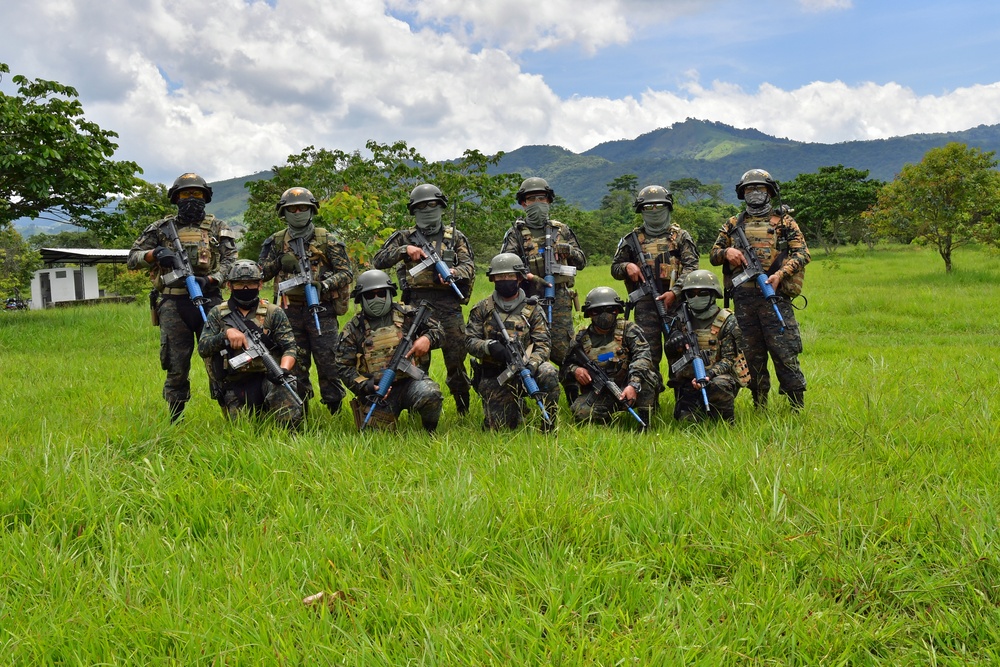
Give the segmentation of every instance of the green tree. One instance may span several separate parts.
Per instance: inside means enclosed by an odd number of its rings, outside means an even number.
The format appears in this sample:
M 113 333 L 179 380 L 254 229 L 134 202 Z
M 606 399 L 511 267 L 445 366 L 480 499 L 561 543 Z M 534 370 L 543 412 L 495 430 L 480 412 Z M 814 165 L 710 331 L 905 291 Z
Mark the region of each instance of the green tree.
M 671 220 L 690 233 L 701 253 L 706 253 L 717 238 L 719 230 L 727 219 L 738 213 L 738 208 L 726 202 L 722 197 L 722 184 L 704 184 L 696 178 L 682 178 L 670 182 L 669 188 L 674 196 L 675 204 Z
M 33 250 L 44 248 L 101 248 L 102 244 L 97 234 L 89 230 L 81 231 L 65 231 L 54 234 L 41 233 L 33 235 L 26 240 Z
M 929 150 L 919 164 L 906 164 L 896 179 L 881 189 L 871 219 L 882 235 L 911 238 L 916 242 L 935 246 L 945 263 L 946 272 L 952 271 L 952 250 L 973 241 L 994 245 L 999 243 L 997 216 L 1000 211 L 1000 174 L 995 170 L 997 163 L 991 150 L 986 152 L 955 142 Z
M 862 214 L 877 202 L 879 190 L 885 185 L 882 181 L 867 178 L 870 172 L 838 165 L 822 167 L 815 173 L 800 174 L 781 186 L 781 200 L 795 210 L 794 214 L 809 242 L 818 242 L 830 253 L 841 243 L 873 242 L 874 237 L 869 228 L 868 219 Z
M 30 289 L 31 280 L 34 272 L 42 266 L 41 255 L 27 243 L 13 226 L 0 230 L 0 293 L 7 294 L 15 290 L 26 292 Z
M 40 217 L 87 227 L 100 220 L 100 210 L 114 201 L 111 193 L 130 192 L 141 169 L 135 162 L 111 160 L 118 146 L 113 140 L 118 135 L 84 119 L 82 106 L 75 88 L 55 82 L 16 75 L 11 79 L 18 89 L 16 95 L 0 94 L 0 230 L 21 217 Z M 0 62 L 0 74 L 10 72 L 7 64 Z
M 134 241 L 150 224 L 176 212 L 176 207 L 171 203 L 167 194 L 168 188 L 163 184 L 147 182 L 137 178 L 135 185 L 129 194 L 116 202 L 113 210 L 104 212 L 90 225 L 90 229 L 109 247 L 130 247 Z

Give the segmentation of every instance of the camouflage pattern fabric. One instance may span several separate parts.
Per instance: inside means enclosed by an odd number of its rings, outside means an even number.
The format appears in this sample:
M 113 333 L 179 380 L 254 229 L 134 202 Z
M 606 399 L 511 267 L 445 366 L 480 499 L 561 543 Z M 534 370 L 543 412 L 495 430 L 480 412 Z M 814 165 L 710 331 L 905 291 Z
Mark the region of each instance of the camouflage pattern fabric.
M 197 342 L 203 331 L 204 322 L 195 304 L 186 296 L 162 296 L 157 311 L 160 324 L 160 359 L 161 367 L 167 374 L 163 389 L 163 397 L 169 403 L 186 403 L 191 397 L 189 376 L 192 356 Z M 204 307 L 211 308 L 222 302 L 221 297 L 217 293 L 211 297 Z
M 722 418 L 732 422 L 734 415 L 734 401 L 741 387 L 738 378 L 737 362 L 740 351 L 744 349 L 743 339 L 737 317 L 727 311 L 722 312 L 727 315 L 716 336 L 711 336 L 711 328 L 720 309 L 716 308 L 709 311 L 705 318 L 697 319 L 692 316 L 692 324 L 700 341 L 715 340 L 713 345 L 700 344 L 710 381 L 706 388 L 711 410 L 707 416 L 704 411 L 704 400 L 700 390 L 693 387 L 690 382 L 694 377 L 694 370 L 690 364 L 678 372 L 673 382 L 675 389 L 675 401 L 674 418 L 681 421 L 698 421 L 706 418 Z M 680 357 L 679 351 L 671 351 L 671 361 Z

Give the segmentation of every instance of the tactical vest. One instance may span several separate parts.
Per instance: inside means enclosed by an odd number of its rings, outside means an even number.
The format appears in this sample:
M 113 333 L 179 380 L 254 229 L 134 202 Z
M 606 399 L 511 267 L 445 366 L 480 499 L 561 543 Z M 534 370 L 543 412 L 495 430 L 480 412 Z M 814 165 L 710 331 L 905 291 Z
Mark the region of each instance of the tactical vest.
M 266 369 L 263 362 L 260 358 L 256 358 L 239 368 L 234 369 L 229 366 L 228 358 L 224 355 L 222 367 L 225 375 L 231 374 L 236 377 L 251 373 L 265 373 Z M 278 307 L 263 299 L 259 299 L 258 305 L 253 318 L 254 323 L 267 335 L 269 331 L 264 326 L 268 314 Z M 231 312 L 228 302 L 224 301 L 219 306 L 224 326 L 228 328 L 229 324 L 225 320 Z M 236 354 L 240 353 L 230 351 L 229 354 Z
M 666 291 L 673 287 L 681 273 L 682 267 L 679 255 L 677 239 L 681 229 L 677 224 L 671 224 L 666 235 L 653 238 L 649 237 L 642 231 L 636 230 L 637 239 L 644 252 L 646 262 L 655 273 L 658 267 L 660 283 L 659 291 Z
M 719 334 L 728 318 L 733 316 L 733 311 L 723 308 L 718 311 L 710 326 L 696 330 L 698 345 L 707 368 L 709 368 L 719 361 L 720 346 Z M 747 385 L 750 379 L 748 367 L 743 352 L 739 351 L 734 364 L 733 374 L 743 388 Z M 681 377 L 694 378 L 693 369 L 689 364 L 677 375 Z
M 581 345 L 582 349 L 593 362 L 600 367 L 613 379 L 617 382 L 623 380 L 629 365 L 628 355 L 623 345 L 624 334 L 627 320 L 620 318 L 616 322 L 613 337 L 605 345 L 593 347 L 589 330 L 585 330 Z
M 496 308 L 495 304 L 490 303 L 490 309 L 484 322 L 484 334 L 486 339 L 493 339 L 496 332 L 495 322 L 492 316 L 492 310 L 498 310 L 501 319 L 504 323 L 505 328 L 512 339 L 518 341 L 526 351 L 530 341 L 531 328 L 530 319 L 538 304 L 533 298 L 525 301 L 519 313 L 506 313 Z M 486 358 L 485 362 L 490 362 L 490 358 Z
M 780 270 L 788 251 L 787 227 L 784 223 L 784 218 L 772 215 L 769 219 L 744 217 L 744 228 L 747 238 L 758 257 L 767 274 L 770 275 Z M 777 292 L 789 298 L 793 298 L 801 293 L 804 280 L 804 266 L 791 275 L 782 279 Z
M 199 224 L 180 226 L 176 218 L 172 218 L 178 237 L 191 265 L 193 274 L 197 276 L 206 276 L 217 270 L 219 262 L 218 253 L 215 249 L 219 242 L 211 236 L 211 227 L 215 217 L 207 215 Z M 163 282 L 161 269 L 154 265 L 151 272 L 154 287 L 162 293 L 166 287 Z M 173 250 L 173 246 L 166 242 L 162 245 Z
M 364 352 L 359 361 L 359 373 L 364 375 L 371 376 L 387 368 L 392 357 L 404 334 L 403 327 L 405 316 L 402 311 L 393 307 L 391 323 L 373 330 L 367 319 L 363 319 L 364 327 Z M 417 359 L 413 359 L 413 363 L 417 363 Z
M 539 251 L 543 249 L 539 241 L 536 241 L 531 229 L 521 221 L 517 226 L 517 230 L 520 235 L 523 250 L 529 272 L 537 276 L 545 276 L 544 254 Z M 569 236 L 566 225 L 557 221 L 550 220 L 548 224 L 553 227 L 554 233 L 553 244 L 564 243 L 569 243 Z M 555 284 L 572 287 L 575 281 L 573 276 L 556 275 Z M 544 232 L 540 237 L 540 241 L 544 244 Z
M 409 271 L 420 262 L 413 262 L 407 254 L 403 261 L 405 272 L 401 271 L 400 275 L 405 276 L 406 283 L 410 288 L 421 289 L 437 289 L 451 291 L 451 287 L 439 281 L 437 272 L 433 266 L 429 266 L 415 276 L 409 275 Z M 449 225 L 443 227 L 443 240 L 438 254 L 449 268 L 455 265 L 456 255 L 454 248 L 454 226 Z M 428 239 L 432 245 L 435 243 Z

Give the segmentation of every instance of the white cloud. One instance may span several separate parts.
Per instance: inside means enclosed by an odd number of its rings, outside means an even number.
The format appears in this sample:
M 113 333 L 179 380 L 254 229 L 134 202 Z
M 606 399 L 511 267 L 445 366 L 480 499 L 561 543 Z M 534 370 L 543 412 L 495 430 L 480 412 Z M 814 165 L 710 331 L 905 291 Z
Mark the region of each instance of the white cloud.
M 808 11 L 813 11 L 818 12 L 832 10 L 849 9 L 853 7 L 853 0 L 798 0 L 799 4 Z

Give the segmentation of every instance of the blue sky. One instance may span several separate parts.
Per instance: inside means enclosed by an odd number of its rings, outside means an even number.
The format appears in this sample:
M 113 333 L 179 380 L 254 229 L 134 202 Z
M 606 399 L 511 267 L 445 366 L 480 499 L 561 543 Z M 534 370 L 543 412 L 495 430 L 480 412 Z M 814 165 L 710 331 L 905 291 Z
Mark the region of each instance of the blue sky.
M 751 3 L 722 0 L 329 0 L 201 0 L 193 12 L 174 0 L 103 0 L 98 4 L 61 0 L 7 0 L 0 35 L 11 73 L 56 80 L 77 87 L 88 118 L 120 134 L 118 158 L 138 161 L 150 181 L 169 182 L 179 173 L 196 170 L 211 181 L 241 176 L 278 165 L 307 146 L 362 151 L 366 141 L 406 141 L 429 159 L 450 159 L 473 147 L 488 153 L 533 144 L 553 144 L 579 152 L 605 141 L 631 138 L 690 117 L 755 128 L 774 136 L 824 143 L 966 129 L 1000 122 L 1000 3 L 983 1 L 765 0 Z

